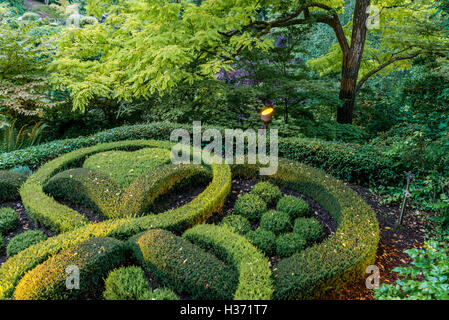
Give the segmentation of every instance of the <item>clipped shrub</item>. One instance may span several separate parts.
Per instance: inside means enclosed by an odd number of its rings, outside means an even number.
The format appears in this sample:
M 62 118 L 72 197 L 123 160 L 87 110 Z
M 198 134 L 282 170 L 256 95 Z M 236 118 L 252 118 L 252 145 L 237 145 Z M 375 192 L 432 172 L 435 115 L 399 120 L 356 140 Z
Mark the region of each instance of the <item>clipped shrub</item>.
M 109 271 L 129 261 L 129 246 L 124 242 L 111 238 L 103 237 L 89 239 L 77 245 L 70 247 L 55 255 L 26 274 L 18 284 L 14 293 L 14 298 L 20 300 L 48 300 L 71 299 L 96 299 L 102 293 L 103 283 L 103 278 L 107 275 Z M 79 282 L 80 288 L 75 290 L 67 289 L 66 284 L 67 276 L 66 269 L 70 266 L 75 266 L 79 268 Z
M 251 192 L 253 194 L 257 195 L 267 203 L 267 206 L 275 206 L 277 201 L 282 197 L 282 193 L 279 188 L 278 186 L 274 185 L 269 182 L 265 181 L 255 184 Z
M 160 288 L 156 289 L 152 292 L 148 292 L 143 296 L 141 300 L 179 300 L 179 297 L 171 290 L 167 288 Z
M 146 294 L 151 292 L 150 284 L 146 278 L 143 270 L 141 267 L 133 266 L 128 267 L 122 267 L 111 271 L 105 281 L 105 290 L 103 293 L 103 297 L 107 300 L 142 300 Z
M 22 15 L 22 21 L 31 22 L 33 22 L 39 20 L 41 18 L 39 14 L 32 12 L 27 12 Z
M 276 251 L 276 236 L 273 232 L 259 228 L 256 230 L 252 230 L 246 234 L 246 237 L 250 243 L 270 257 L 275 255 Z
M 265 202 L 258 196 L 254 194 L 246 193 L 239 197 L 236 201 L 234 205 L 234 210 L 236 214 L 241 215 L 251 221 L 256 221 L 260 219 L 262 213 L 266 211 L 267 207 Z
M 47 239 L 47 235 L 39 230 L 29 230 L 15 236 L 10 240 L 7 246 L 6 251 L 7 255 L 10 257 L 31 246 Z
M 325 236 L 321 225 L 317 219 L 313 218 L 297 218 L 294 222 L 294 232 L 301 235 L 305 240 L 308 245 L 321 241 Z
M 235 232 L 243 235 L 250 231 L 251 229 L 251 225 L 249 221 L 244 217 L 240 215 L 237 215 L 233 214 L 223 218 L 221 225 L 226 226 L 233 230 Z
M 98 23 L 98 21 L 95 17 L 91 16 L 83 16 L 82 18 L 81 16 L 79 23 L 81 28 L 82 27 L 88 25 L 93 25 L 97 23 Z
M 108 176 L 122 188 L 127 187 L 137 178 L 143 175 L 147 175 L 164 165 L 170 163 L 170 150 L 158 148 L 143 148 L 136 151 L 122 151 L 118 150 L 102 152 L 92 155 L 85 160 L 83 167 L 86 168 L 98 171 Z
M 358 194 L 330 175 L 318 169 L 312 168 L 304 164 L 280 158 L 277 173 L 269 177 L 270 181 L 296 191 L 309 197 L 320 204 L 331 215 L 338 225 L 335 233 L 318 244 L 303 250 L 287 258 L 281 259 L 274 270 L 275 288 L 274 299 L 310 299 L 323 297 L 328 291 L 337 292 L 345 286 L 366 278 L 365 268 L 374 263 L 379 239 L 379 225 L 374 211 Z M 232 165 L 233 176 L 248 179 L 253 179 L 258 177 L 260 165 L 241 164 Z
M 236 288 L 238 281 L 236 272 L 213 255 L 186 240 L 167 231 L 155 229 L 147 231 L 139 235 L 135 236 L 134 240 L 137 244 L 138 248 L 135 249 L 137 258 L 149 273 L 153 275 L 158 282 L 173 289 L 179 293 L 192 295 L 192 298 L 211 299 L 231 299 Z
M 260 226 L 261 228 L 272 232 L 277 235 L 283 233 L 291 231 L 291 224 L 290 217 L 287 213 L 273 210 L 271 210 L 262 214 L 260 221 Z
M 22 184 L 26 181 L 27 177 L 23 173 L 4 171 L 0 171 L 0 203 L 10 201 L 14 201 L 20 199 L 19 190 Z
M 292 196 L 284 196 L 278 201 L 276 209 L 279 211 L 285 212 L 289 214 L 292 220 L 293 219 L 300 217 L 305 217 L 309 215 L 309 205 L 303 200 L 299 198 Z
M 243 236 L 233 232 L 228 227 L 206 224 L 200 224 L 186 231 L 182 236 L 185 238 L 204 249 L 214 253 L 214 255 L 237 270 L 239 274 L 238 286 L 234 294 L 233 298 L 237 300 L 267 300 L 271 299 L 273 292 L 273 286 L 268 259 Z
M 277 238 L 276 243 L 277 249 L 277 253 L 279 257 L 283 258 L 291 256 L 296 253 L 302 251 L 306 246 L 306 240 L 300 235 L 296 233 L 288 233 L 281 235 Z
M 19 218 L 17 212 L 11 208 L 0 208 L 0 234 L 5 234 L 17 228 L 19 224 Z

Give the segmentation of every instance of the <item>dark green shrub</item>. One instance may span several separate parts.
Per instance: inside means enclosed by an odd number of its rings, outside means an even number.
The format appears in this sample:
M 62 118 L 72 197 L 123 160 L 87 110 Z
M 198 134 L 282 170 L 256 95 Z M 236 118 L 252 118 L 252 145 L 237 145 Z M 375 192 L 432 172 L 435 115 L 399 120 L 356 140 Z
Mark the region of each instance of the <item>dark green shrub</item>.
M 279 211 L 285 212 L 289 214 L 292 220 L 293 219 L 300 217 L 304 217 L 309 215 L 309 205 L 303 200 L 299 198 L 292 196 L 283 196 L 278 202 L 276 209 Z
M 258 228 L 258 229 L 254 231 L 252 230 L 246 234 L 246 237 L 250 243 L 270 257 L 275 255 L 276 251 L 276 237 L 274 233 L 270 231 Z
M 0 171 L 0 203 L 10 201 L 14 201 L 20 199 L 19 190 L 22 184 L 26 181 L 27 178 L 23 173 L 4 171 Z
M 14 293 L 14 298 L 18 300 L 37 300 L 82 299 L 96 299 L 101 294 L 104 282 L 103 280 L 110 270 L 129 262 L 130 256 L 129 246 L 124 242 L 111 238 L 103 237 L 105 238 L 92 238 L 85 241 L 60 252 L 35 268 L 26 274 L 18 284 Z M 75 266 L 79 268 L 80 274 L 79 282 L 80 288 L 72 290 L 67 289 L 66 284 L 67 275 L 66 270 L 70 266 Z
M 266 211 L 267 207 L 265 202 L 258 196 L 254 194 L 246 193 L 241 196 L 237 199 L 235 203 L 234 208 L 235 213 L 241 215 L 245 217 L 251 221 L 256 221 L 260 218 L 262 213 Z
M 291 256 L 296 253 L 302 251 L 306 246 L 306 242 L 304 238 L 300 235 L 296 233 L 288 233 L 279 236 L 276 242 L 277 249 L 277 253 L 279 257 L 283 258 Z
M 213 255 L 186 240 L 167 231 L 155 229 L 147 231 L 134 237 L 134 240 L 137 244 L 136 253 L 136 257 L 149 273 L 153 275 L 158 282 L 173 289 L 178 293 L 192 295 L 192 298 L 211 299 L 232 299 L 233 295 L 238 283 L 236 271 L 225 264 Z
M 235 232 L 243 235 L 245 234 L 251 230 L 251 225 L 249 221 L 244 217 L 240 215 L 236 215 L 235 214 L 224 217 L 221 223 L 221 224 L 230 228 Z
M 186 231 L 182 236 L 202 248 L 214 253 L 215 256 L 229 265 L 234 267 L 239 273 L 239 283 L 233 297 L 236 300 L 267 300 L 271 299 L 273 292 L 273 286 L 268 259 L 243 236 L 233 232 L 227 228 L 209 224 L 200 224 Z
M 2 250 L 4 245 L 4 240 L 2 234 L 0 234 L 0 250 Z
M 141 300 L 147 293 L 151 293 L 150 284 L 146 278 L 143 270 L 141 267 L 133 266 L 128 267 L 122 267 L 111 271 L 105 281 L 105 290 L 103 293 L 103 297 L 107 300 Z
M 324 237 L 324 233 L 321 225 L 317 219 L 313 218 L 297 218 L 294 222 L 294 232 L 300 234 L 305 240 L 308 245 L 321 241 Z
M 277 235 L 283 233 L 291 231 L 291 222 L 289 214 L 281 211 L 270 210 L 270 211 L 263 213 L 259 223 L 261 228 L 272 232 Z
M 18 215 L 16 211 L 10 208 L 0 208 L 0 234 L 5 234 L 17 228 L 19 224 L 19 219 Z
M 10 257 L 27 248 L 39 242 L 43 241 L 47 239 L 47 235 L 39 230 L 29 230 L 17 235 L 10 240 L 7 246 L 6 253 Z
M 260 182 L 255 185 L 254 186 L 251 192 L 252 194 L 256 194 L 257 195 L 267 203 L 267 206 L 275 206 L 277 201 L 282 197 L 282 193 L 279 188 L 278 186 L 274 185 L 269 182 L 263 181 L 265 182 Z

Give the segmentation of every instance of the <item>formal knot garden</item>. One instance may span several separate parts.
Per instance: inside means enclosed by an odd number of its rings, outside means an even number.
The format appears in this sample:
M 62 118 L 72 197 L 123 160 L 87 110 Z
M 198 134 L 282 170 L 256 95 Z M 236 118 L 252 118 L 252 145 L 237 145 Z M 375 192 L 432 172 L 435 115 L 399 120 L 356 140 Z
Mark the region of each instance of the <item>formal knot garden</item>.
M 373 209 L 352 190 L 325 172 L 295 161 L 280 159 L 277 173 L 270 176 L 259 176 L 259 165 L 241 164 L 171 164 L 170 155 L 173 143 L 159 140 L 130 140 L 98 144 L 68 152 L 42 164 L 27 178 L 23 173 L 4 171 L 0 172 L 1 202 L 22 201 L 24 209 L 20 215 L 9 206 L 0 209 L 1 241 L 7 243 L 0 271 L 0 299 L 121 299 L 154 300 L 196 299 L 309 299 L 322 298 L 366 277 L 365 268 L 374 263 L 379 239 L 379 226 Z M 35 227 L 18 234 L 24 220 Z M 75 271 L 79 271 L 79 288 L 69 287 L 75 283 Z

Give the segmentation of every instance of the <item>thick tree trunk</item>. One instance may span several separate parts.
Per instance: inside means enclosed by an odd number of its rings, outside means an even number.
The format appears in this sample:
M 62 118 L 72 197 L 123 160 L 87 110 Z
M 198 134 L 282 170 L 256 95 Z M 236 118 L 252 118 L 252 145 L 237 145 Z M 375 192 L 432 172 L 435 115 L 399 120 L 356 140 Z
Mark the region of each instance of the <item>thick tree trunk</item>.
M 337 121 L 344 124 L 347 123 L 351 124 L 353 119 L 353 114 L 354 110 L 357 84 L 358 77 L 366 39 L 366 25 L 368 16 L 367 9 L 370 5 L 370 0 L 357 0 L 354 11 L 351 45 L 348 51 L 343 52 L 342 75 L 340 90 L 340 100 L 342 100 L 342 106 L 337 109 Z

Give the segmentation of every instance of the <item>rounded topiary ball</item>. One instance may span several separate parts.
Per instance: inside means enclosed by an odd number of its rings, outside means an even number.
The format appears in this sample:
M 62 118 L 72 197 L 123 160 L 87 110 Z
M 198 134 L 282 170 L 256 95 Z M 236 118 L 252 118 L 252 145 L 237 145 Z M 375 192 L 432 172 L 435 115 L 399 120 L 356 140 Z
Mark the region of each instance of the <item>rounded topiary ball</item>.
M 243 216 L 250 220 L 255 221 L 260 219 L 261 214 L 267 210 L 266 204 L 258 195 L 252 194 L 247 193 L 238 198 L 235 203 L 234 208 L 235 213 Z
M 313 218 L 297 218 L 294 223 L 294 232 L 301 235 L 306 241 L 308 245 L 321 241 L 324 237 L 324 233 L 321 225 L 317 219 Z
M 257 195 L 261 198 L 266 202 L 268 206 L 272 206 L 276 205 L 276 202 L 282 197 L 282 193 L 279 188 L 275 185 L 274 185 L 269 182 L 260 182 L 256 184 L 255 184 L 253 188 L 251 193 Z
M 171 289 L 165 288 L 159 288 L 157 289 L 156 289 L 152 292 L 150 292 L 143 296 L 140 300 L 171 300 L 171 301 L 175 300 L 179 300 L 179 298 Z
M 19 223 L 19 218 L 16 211 L 10 208 L 1 208 L 0 211 L 0 234 L 4 234 L 9 232 L 12 231 L 18 227 Z
M 260 222 L 260 228 L 271 231 L 277 235 L 283 233 L 291 231 L 291 222 L 290 217 L 287 213 L 273 210 L 263 213 Z
M 260 229 L 254 230 L 256 231 L 250 230 L 246 235 L 246 237 L 250 243 L 263 252 L 268 256 L 273 256 L 276 252 L 276 237 L 274 233 L 270 231 L 258 228 Z
M 309 215 L 309 205 L 303 200 L 299 198 L 292 196 L 284 196 L 278 201 L 276 209 L 279 211 L 285 212 L 289 214 L 292 219 L 294 219 L 300 217 L 304 217 Z
M 145 296 L 152 293 L 151 291 L 150 284 L 146 278 L 143 270 L 141 267 L 133 266 L 121 267 L 110 272 L 105 281 L 105 290 L 102 294 L 106 300 L 145 300 Z
M 10 240 L 7 246 L 6 251 L 8 258 L 31 246 L 39 242 L 43 241 L 47 239 L 47 235 L 39 230 L 30 230 L 17 235 Z
M 20 199 L 19 189 L 26 180 L 27 176 L 21 173 L 17 172 L 12 172 L 0 170 L 0 203 L 10 201 L 14 201 Z
M 227 216 L 222 220 L 221 225 L 227 226 L 233 230 L 233 231 L 242 235 L 243 235 L 250 231 L 251 229 L 251 225 L 247 218 L 243 217 L 244 216 L 238 215 L 233 214 L 228 216 Z
M 294 254 L 303 250 L 306 246 L 306 242 L 304 238 L 300 235 L 296 233 L 288 233 L 279 236 L 276 242 L 277 253 L 281 258 L 288 257 Z

